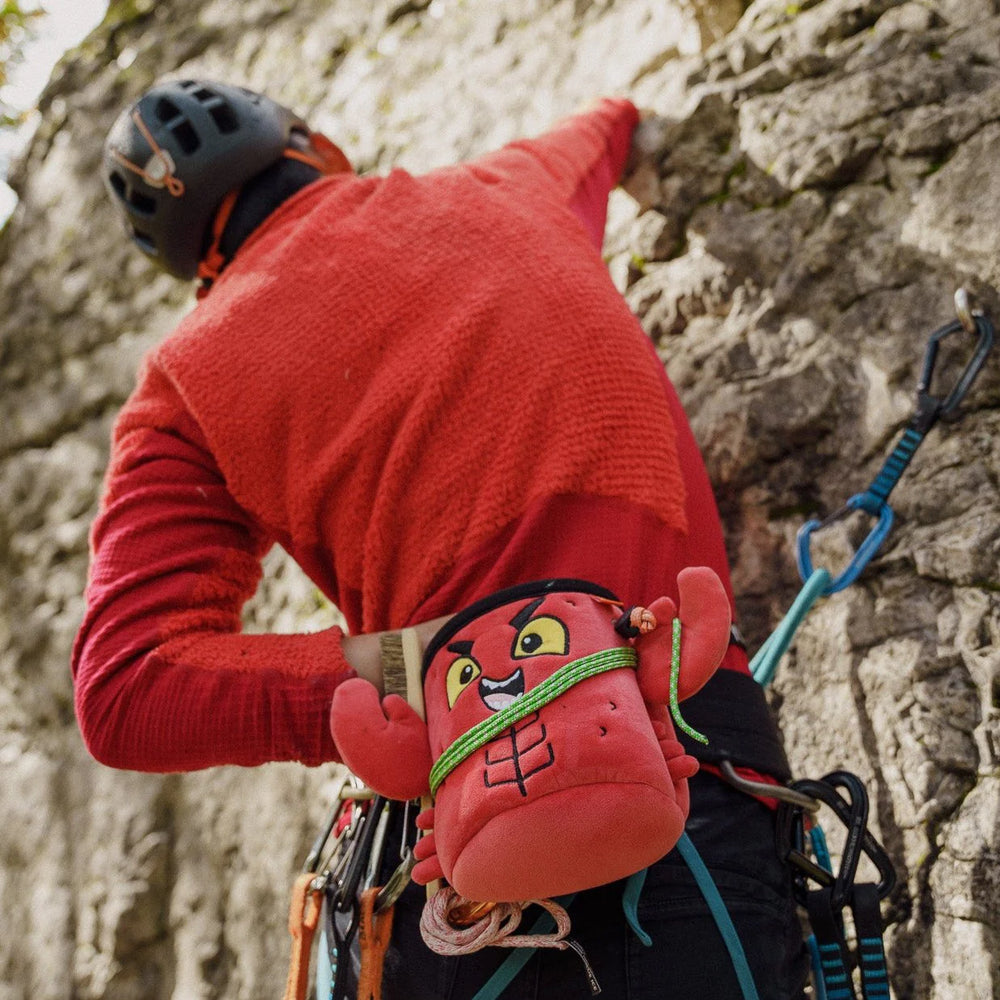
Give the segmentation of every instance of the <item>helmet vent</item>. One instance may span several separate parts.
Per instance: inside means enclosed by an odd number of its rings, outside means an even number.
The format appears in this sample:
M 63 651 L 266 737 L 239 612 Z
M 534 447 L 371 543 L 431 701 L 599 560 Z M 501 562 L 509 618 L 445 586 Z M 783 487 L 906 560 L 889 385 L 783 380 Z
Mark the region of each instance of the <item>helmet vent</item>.
M 186 118 L 169 128 L 172 134 L 173 134 L 184 153 L 189 155 L 197 151 L 201 143 L 194 128 Z
M 206 86 L 200 86 L 190 95 L 202 105 L 212 118 L 220 133 L 229 134 L 238 130 L 239 122 L 235 112 L 229 103 L 216 92 Z M 192 82 L 191 86 L 195 86 Z
M 158 120 L 162 123 L 166 124 L 175 119 L 181 116 L 181 112 L 173 102 L 166 98 L 161 97 L 157 102 L 155 108 L 155 113 Z
M 138 212 L 145 215 L 152 216 L 156 210 L 156 200 L 131 187 L 120 174 L 114 172 L 109 175 L 109 182 L 116 196 Z
M 226 134 L 234 132 L 240 127 L 236 115 L 228 103 L 222 102 L 207 109 L 215 122 L 221 133 Z
M 156 117 L 174 137 L 183 153 L 190 155 L 197 151 L 201 144 L 195 129 L 174 102 L 162 96 L 156 103 L 155 112 Z
M 151 255 L 155 255 L 157 251 L 156 244 L 152 237 L 133 226 L 132 235 L 135 242 L 143 252 Z
M 133 189 L 127 199 L 128 203 L 139 212 L 146 215 L 154 215 L 156 208 L 156 203 L 154 199 L 138 191 Z

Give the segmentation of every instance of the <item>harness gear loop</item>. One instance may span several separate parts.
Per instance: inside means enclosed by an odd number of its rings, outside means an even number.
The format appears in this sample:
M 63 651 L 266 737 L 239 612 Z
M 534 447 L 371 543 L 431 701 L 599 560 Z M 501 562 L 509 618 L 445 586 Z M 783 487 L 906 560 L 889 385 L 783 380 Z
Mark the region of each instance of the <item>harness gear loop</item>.
M 289 914 L 288 926 L 292 939 L 292 950 L 284 1000 L 306 1000 L 309 983 L 309 961 L 314 938 L 321 914 L 323 889 L 315 886 L 314 873 L 302 873 L 297 877 L 293 886 Z
M 117 149 L 111 150 L 111 156 L 125 168 L 135 173 L 152 188 L 164 188 L 174 197 L 181 197 L 185 192 L 184 182 L 175 175 L 175 163 L 169 152 L 159 145 L 136 109 L 131 116 L 133 122 L 149 146 L 153 154 L 150 163 L 154 161 L 162 166 L 162 172 L 151 172 L 128 159 Z
M 719 764 L 719 769 L 724 780 L 738 790 L 759 799 L 764 798 L 795 805 L 811 813 L 817 812 L 821 805 L 818 801 L 803 793 L 785 785 L 751 780 L 739 774 L 730 760 L 721 760 Z
M 916 407 L 909 424 L 868 489 L 851 497 L 841 509 L 823 520 L 813 519 L 804 524 L 797 535 L 797 559 L 801 578 L 807 582 L 814 573 L 809 544 L 813 533 L 859 510 L 878 520 L 843 572 L 832 580 L 823 592 L 824 596 L 840 591 L 854 582 L 882 545 L 892 526 L 894 516 L 888 498 L 926 435 L 940 418 L 953 414 L 967 394 L 993 346 L 995 329 L 983 312 L 970 310 L 966 291 L 960 288 L 955 295 L 957 319 L 933 332 L 929 339 L 916 392 Z M 977 338 L 974 350 L 962 373 L 946 396 L 935 396 L 930 392 L 940 344 L 943 339 L 959 332 L 970 333 Z

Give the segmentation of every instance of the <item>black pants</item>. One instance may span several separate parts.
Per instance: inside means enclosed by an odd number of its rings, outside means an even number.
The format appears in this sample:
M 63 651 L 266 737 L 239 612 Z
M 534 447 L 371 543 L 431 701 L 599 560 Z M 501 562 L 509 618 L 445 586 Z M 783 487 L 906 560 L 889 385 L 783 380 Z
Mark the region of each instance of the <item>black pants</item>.
M 743 995 L 717 926 L 687 865 L 675 850 L 649 870 L 638 908 L 639 925 L 652 939 L 651 947 L 643 944 L 624 918 L 621 882 L 579 893 L 569 908 L 572 925 L 571 936 L 582 945 L 603 991 L 601 1000 L 741 1000 Z M 808 961 L 792 893 L 788 867 L 778 859 L 775 847 L 774 812 L 710 774 L 698 774 L 691 782 L 692 809 L 686 830 L 714 878 L 743 944 L 761 1000 L 800 1000 L 808 973 Z M 397 904 L 392 942 L 385 962 L 383 1000 L 471 1000 L 509 953 L 507 949 L 493 948 L 457 958 L 438 957 L 424 945 L 417 926 L 426 896 L 423 887 L 411 886 Z M 591 996 L 581 959 L 570 950 L 539 949 L 503 992 L 501 1000 L 587 1000 Z M 536 915 L 528 910 L 521 929 L 528 930 Z

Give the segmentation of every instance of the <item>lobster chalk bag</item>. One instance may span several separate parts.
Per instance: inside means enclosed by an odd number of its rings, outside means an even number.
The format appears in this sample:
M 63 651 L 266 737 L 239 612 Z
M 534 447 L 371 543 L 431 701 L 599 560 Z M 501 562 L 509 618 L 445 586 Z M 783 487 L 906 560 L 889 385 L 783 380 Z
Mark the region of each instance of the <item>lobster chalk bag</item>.
M 722 584 L 710 569 L 689 567 L 679 575 L 680 612 L 668 597 L 627 611 L 612 593 L 584 581 L 556 579 L 526 584 L 493 594 L 453 617 L 432 640 L 423 656 L 423 697 L 426 720 L 402 697 L 390 694 L 380 702 L 375 687 L 360 678 L 346 681 L 336 689 L 331 716 L 334 739 L 346 765 L 366 784 L 389 799 L 425 799 L 417 824 L 425 833 L 416 846 L 413 879 L 420 884 L 447 881 L 429 895 L 420 926 L 425 942 L 439 954 L 463 954 L 487 946 L 581 948 L 568 937 L 569 917 L 555 898 L 631 876 L 665 855 L 681 837 L 688 811 L 687 779 L 698 767 L 676 738 L 673 720 L 697 738 L 680 717 L 677 703 L 697 692 L 716 670 L 730 641 L 730 606 Z M 554 934 L 514 934 L 528 902 L 540 904 L 556 921 Z M 592 989 L 599 989 L 587 966 Z

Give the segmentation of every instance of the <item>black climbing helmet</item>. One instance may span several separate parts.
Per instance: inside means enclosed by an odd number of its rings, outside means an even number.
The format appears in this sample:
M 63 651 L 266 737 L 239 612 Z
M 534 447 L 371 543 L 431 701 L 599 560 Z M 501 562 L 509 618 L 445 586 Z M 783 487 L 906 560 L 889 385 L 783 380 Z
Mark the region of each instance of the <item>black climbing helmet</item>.
M 199 80 L 159 82 L 119 116 L 105 142 L 102 172 L 108 191 L 124 217 L 130 237 L 145 254 L 166 271 L 182 279 L 194 278 L 208 241 L 211 224 L 224 196 L 282 158 L 294 133 L 310 137 L 309 127 L 294 112 L 262 95 L 240 87 Z

